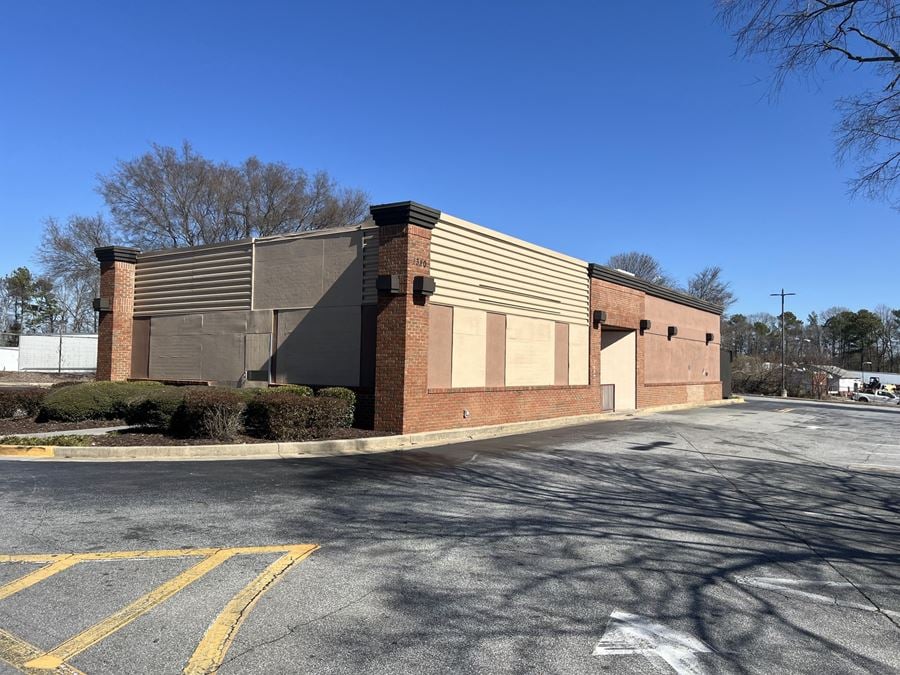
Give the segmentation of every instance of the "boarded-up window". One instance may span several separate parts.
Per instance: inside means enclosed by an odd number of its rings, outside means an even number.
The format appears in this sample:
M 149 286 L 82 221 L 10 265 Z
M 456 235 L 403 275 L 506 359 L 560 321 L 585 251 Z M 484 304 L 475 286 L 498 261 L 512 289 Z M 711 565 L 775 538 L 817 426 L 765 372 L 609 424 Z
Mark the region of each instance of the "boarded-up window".
M 476 387 L 485 387 L 486 335 L 486 312 L 479 310 L 455 308 L 453 314 L 452 358 L 451 373 L 451 386 L 455 388 Z
M 569 385 L 569 329 L 568 324 L 562 323 L 556 323 L 555 328 L 554 355 L 554 385 Z
M 327 307 L 296 310 L 278 310 L 275 362 L 275 378 L 277 383 L 291 383 L 317 385 L 358 386 L 359 379 L 361 315 L 359 305 L 347 307 Z
M 507 319 L 506 372 L 506 386 L 532 386 L 553 384 L 555 375 L 554 332 L 555 322 L 509 315 Z
M 135 318 L 133 322 L 132 354 L 131 377 L 136 378 L 149 378 L 149 372 L 150 328 L 151 321 L 149 317 L 143 318 Z
M 500 387 L 505 386 L 506 348 L 506 316 L 498 313 L 487 313 L 486 353 L 486 387 Z
M 428 388 L 451 388 L 453 338 L 453 308 L 445 306 L 430 304 L 429 309 L 428 364 Z

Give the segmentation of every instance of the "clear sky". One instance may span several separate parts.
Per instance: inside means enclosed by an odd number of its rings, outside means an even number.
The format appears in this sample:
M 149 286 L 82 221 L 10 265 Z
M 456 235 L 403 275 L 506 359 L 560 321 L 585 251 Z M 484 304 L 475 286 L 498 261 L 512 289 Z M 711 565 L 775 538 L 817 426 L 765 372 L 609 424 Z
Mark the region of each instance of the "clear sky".
M 613 253 L 634 249 L 652 253 L 681 281 L 707 264 L 721 264 L 740 299 L 733 312 L 778 311 L 777 299 L 767 295 L 783 287 L 799 294 L 787 306 L 799 315 L 833 305 L 868 308 L 880 303 L 900 307 L 896 261 L 900 250 L 900 216 L 886 205 L 847 197 L 845 183 L 853 169 L 834 162 L 834 98 L 859 86 L 862 77 L 849 70 L 826 74 L 819 82 L 791 81 L 776 102 L 768 100 L 768 65 L 735 60 L 731 39 L 715 20 L 712 1 L 598 2 L 162 2 L 6 2 L 0 20 L 0 274 L 32 261 L 43 218 L 102 211 L 94 176 L 147 150 L 151 142 L 174 145 L 189 139 L 198 151 L 216 160 L 239 161 L 249 155 L 330 172 L 342 183 L 367 190 L 374 203 L 410 199 L 590 261 L 603 262 Z

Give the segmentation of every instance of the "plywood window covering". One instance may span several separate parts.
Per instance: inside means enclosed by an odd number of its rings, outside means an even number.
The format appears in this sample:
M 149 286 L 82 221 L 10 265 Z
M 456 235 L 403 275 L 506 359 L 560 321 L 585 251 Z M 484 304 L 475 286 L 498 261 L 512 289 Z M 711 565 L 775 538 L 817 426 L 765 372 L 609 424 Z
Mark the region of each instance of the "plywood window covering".
M 486 336 L 486 370 L 485 386 L 490 387 L 505 387 L 506 351 L 506 316 L 498 313 L 487 313 Z
M 569 329 L 568 324 L 562 323 L 555 323 L 555 330 L 554 353 L 554 385 L 569 385 Z
M 587 263 L 448 215 L 443 214 L 431 234 L 431 272 L 438 288 L 431 302 L 454 306 L 569 323 L 588 324 L 590 284 Z
M 453 325 L 453 307 L 429 304 L 428 367 L 428 388 L 450 388 L 452 375 Z

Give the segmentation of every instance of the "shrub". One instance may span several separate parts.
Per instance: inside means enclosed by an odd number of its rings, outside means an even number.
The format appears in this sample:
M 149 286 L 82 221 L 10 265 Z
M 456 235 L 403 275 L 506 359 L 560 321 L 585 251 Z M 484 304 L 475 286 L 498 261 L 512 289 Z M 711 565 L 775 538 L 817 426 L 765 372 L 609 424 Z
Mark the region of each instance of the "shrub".
M 0 393 L 0 418 L 10 418 L 22 416 L 35 416 L 39 411 L 43 400 L 48 393 L 46 389 L 34 388 L 1 388 Z
M 258 397 L 247 404 L 246 423 L 248 433 L 263 438 L 282 441 L 297 441 L 306 440 L 321 435 L 331 429 L 349 426 L 348 413 L 352 409 L 346 400 L 326 396 L 311 398 L 284 392 L 275 392 L 264 396 Z
M 269 388 L 261 391 L 272 393 L 278 392 L 283 393 L 290 393 L 298 396 L 309 397 L 313 397 L 313 391 L 311 387 L 303 385 L 292 384 L 288 384 Z
M 199 438 L 211 438 L 222 441 L 232 440 L 241 430 L 246 403 L 245 397 L 233 389 L 204 388 L 185 388 L 183 399 L 171 419 L 170 431 L 176 435 Z
M 340 425 L 348 427 L 352 426 L 353 422 L 356 404 L 356 394 L 351 390 L 344 387 L 325 387 L 317 391 L 316 395 L 322 397 L 327 397 L 339 399 L 346 401 L 349 405 L 348 417 L 345 424 Z
M 85 446 L 89 445 L 90 441 L 89 437 L 82 435 L 58 435 L 60 436 L 46 437 L 8 436 L 0 438 L 0 445 L 35 446 Z
M 124 418 L 127 424 L 164 429 L 169 429 L 172 423 L 172 419 L 185 397 L 186 389 L 179 387 L 161 387 L 147 392 L 128 401 L 124 411 Z
M 49 420 L 69 422 L 96 419 L 115 419 L 123 416 L 129 403 L 156 388 L 163 387 L 159 382 L 104 382 L 106 381 L 76 384 L 49 391 L 41 405 L 39 419 L 45 421 Z

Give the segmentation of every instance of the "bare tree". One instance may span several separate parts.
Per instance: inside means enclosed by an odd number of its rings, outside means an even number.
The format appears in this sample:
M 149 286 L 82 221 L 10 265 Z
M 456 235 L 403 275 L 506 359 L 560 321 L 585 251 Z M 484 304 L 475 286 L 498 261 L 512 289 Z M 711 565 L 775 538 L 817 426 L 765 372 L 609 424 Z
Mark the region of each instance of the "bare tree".
M 897 87 L 900 76 L 900 3 L 890 0 L 718 0 L 719 13 L 726 26 L 735 31 L 738 52 L 748 56 L 762 55 L 772 60 L 776 67 L 774 83 L 776 91 L 791 72 L 814 74 L 824 65 L 835 67 L 846 64 L 880 78 L 884 84 L 878 89 L 869 89 L 840 99 L 836 104 L 843 117 L 837 126 L 838 158 L 855 160 L 860 166 L 857 176 L 850 183 L 851 192 L 884 199 L 895 206 L 900 206 L 900 92 Z
M 720 306 L 726 311 L 737 300 L 732 291 L 730 282 L 723 281 L 721 266 L 708 266 L 690 278 L 685 292 L 693 296 Z
M 73 216 L 63 223 L 53 218 L 46 219 L 42 238 L 36 256 L 48 278 L 53 280 L 56 300 L 60 307 L 64 320 L 73 331 L 80 332 L 92 330 L 96 318 L 92 309 L 92 298 L 99 296 L 99 282 L 98 265 L 93 248 L 116 242 L 121 238 L 115 227 L 101 215 L 91 217 Z
M 188 142 L 179 151 L 171 147 L 154 145 L 151 151 L 135 159 L 119 162 L 110 174 L 99 177 L 99 190 L 127 240 L 143 249 L 197 245 L 255 236 L 262 236 L 356 224 L 366 218 L 368 197 L 360 190 L 342 189 L 324 170 L 313 174 L 281 163 L 265 163 L 252 156 L 239 166 L 223 163 L 216 164 L 195 152 Z
M 668 287 L 675 288 L 676 284 L 671 276 L 663 270 L 661 263 L 650 254 L 634 251 L 616 254 L 610 257 L 606 263 L 608 267 L 628 272 L 643 280 Z

